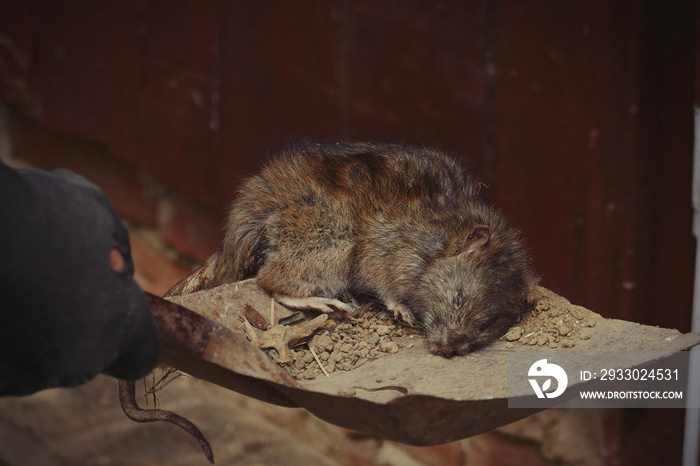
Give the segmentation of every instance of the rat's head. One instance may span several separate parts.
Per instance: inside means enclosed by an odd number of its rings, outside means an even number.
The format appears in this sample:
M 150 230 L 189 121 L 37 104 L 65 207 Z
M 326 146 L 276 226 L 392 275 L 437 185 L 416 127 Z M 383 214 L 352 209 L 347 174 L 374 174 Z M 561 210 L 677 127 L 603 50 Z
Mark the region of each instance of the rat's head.
M 526 301 L 530 286 L 534 283 L 525 254 L 515 231 L 494 232 L 486 226 L 477 226 L 455 252 L 437 260 L 426 270 L 422 284 L 425 291 L 417 307 L 420 320 L 424 328 L 427 342 L 432 352 L 447 357 L 465 354 L 488 345 L 502 336 L 517 320 Z

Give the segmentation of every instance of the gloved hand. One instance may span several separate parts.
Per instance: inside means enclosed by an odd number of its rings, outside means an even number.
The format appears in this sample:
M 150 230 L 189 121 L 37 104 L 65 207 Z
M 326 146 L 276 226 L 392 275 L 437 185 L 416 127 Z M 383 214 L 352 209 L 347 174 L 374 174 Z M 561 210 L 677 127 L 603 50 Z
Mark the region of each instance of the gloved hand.
M 101 372 L 123 379 L 135 379 L 148 373 L 157 363 L 159 352 L 159 339 L 154 319 L 144 293 L 134 280 L 128 232 L 99 189 L 85 179 L 67 171 L 14 170 L 0 163 L 0 395 L 24 395 L 47 387 L 79 385 Z

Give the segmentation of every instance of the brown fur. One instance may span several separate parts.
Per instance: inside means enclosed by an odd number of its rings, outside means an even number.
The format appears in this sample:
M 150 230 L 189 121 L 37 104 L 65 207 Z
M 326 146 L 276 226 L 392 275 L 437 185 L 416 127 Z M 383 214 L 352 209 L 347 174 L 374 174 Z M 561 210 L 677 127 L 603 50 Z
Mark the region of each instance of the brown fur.
M 181 292 L 191 292 L 256 276 L 260 285 L 276 296 L 334 298 L 346 291 L 367 293 L 380 299 L 396 313 L 408 309 L 424 328 L 431 350 L 445 356 L 468 353 L 499 338 L 517 319 L 535 281 L 518 233 L 507 225 L 502 216 L 481 199 L 477 183 L 463 166 L 439 152 L 396 144 L 351 143 L 323 144 L 303 142 L 287 150 L 241 186 L 228 218 L 225 237 L 218 252 L 203 267 L 174 288 Z

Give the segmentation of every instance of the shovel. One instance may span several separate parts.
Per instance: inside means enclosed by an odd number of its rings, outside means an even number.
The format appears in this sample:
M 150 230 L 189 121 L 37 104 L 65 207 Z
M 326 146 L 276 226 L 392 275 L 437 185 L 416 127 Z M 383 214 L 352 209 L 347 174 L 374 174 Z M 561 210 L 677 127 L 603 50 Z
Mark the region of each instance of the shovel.
M 380 357 L 350 371 L 339 371 L 310 380 L 295 380 L 250 339 L 251 308 L 258 317 L 269 313 L 271 299 L 252 279 L 200 292 L 164 299 L 151 295 L 147 296 L 161 332 L 161 361 L 193 376 L 263 401 L 286 407 L 302 407 L 327 422 L 368 435 L 413 445 L 426 446 L 446 443 L 476 435 L 531 415 L 543 408 L 508 408 L 508 355 L 514 352 L 553 350 L 537 341 L 538 335 L 510 334 L 489 347 L 468 355 L 449 359 L 431 354 L 422 344 Z M 569 312 L 586 325 L 580 335 L 569 339 L 569 347 L 558 346 L 555 351 L 684 351 L 700 343 L 700 333 L 682 334 L 678 331 L 605 318 L 540 287 L 537 299 L 539 312 L 558 313 Z M 293 311 L 273 302 L 276 321 L 292 315 Z

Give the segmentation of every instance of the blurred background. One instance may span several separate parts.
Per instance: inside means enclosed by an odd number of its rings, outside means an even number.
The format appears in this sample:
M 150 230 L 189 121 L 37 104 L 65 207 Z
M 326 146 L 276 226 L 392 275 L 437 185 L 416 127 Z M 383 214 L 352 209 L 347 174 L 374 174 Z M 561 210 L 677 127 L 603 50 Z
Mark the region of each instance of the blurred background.
M 524 236 L 542 285 L 604 316 L 690 332 L 696 243 L 692 233 L 693 102 L 700 98 L 700 80 L 696 79 L 698 6 L 696 1 L 592 0 L 365 1 L 361 0 L 298 1 L 0 0 L 0 157 L 9 164 L 72 169 L 99 184 L 130 227 L 139 283 L 150 292 L 161 293 L 217 248 L 226 211 L 238 181 L 295 138 L 394 140 L 439 148 L 467 161 L 488 187 L 487 194 Z M 502 430 L 438 448 L 405 447 L 352 434 L 295 411 L 268 406 L 195 380 L 173 382 L 174 404 L 163 407 L 185 411 L 212 440 L 222 464 L 271 464 L 278 454 L 291 465 L 299 448 L 326 464 L 502 464 L 516 458 L 534 464 L 679 464 L 682 450 L 684 410 L 549 411 Z M 0 400 L 0 464 L 196 464 L 200 454 L 174 427 L 134 425 L 119 413 L 113 380 L 105 377 L 77 390 L 51 390 L 28 398 Z M 28 444 L 44 451 L 41 463 L 22 455 Z

